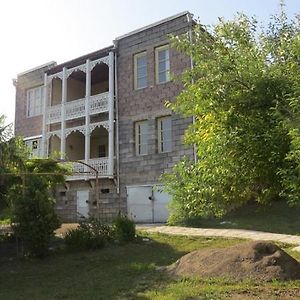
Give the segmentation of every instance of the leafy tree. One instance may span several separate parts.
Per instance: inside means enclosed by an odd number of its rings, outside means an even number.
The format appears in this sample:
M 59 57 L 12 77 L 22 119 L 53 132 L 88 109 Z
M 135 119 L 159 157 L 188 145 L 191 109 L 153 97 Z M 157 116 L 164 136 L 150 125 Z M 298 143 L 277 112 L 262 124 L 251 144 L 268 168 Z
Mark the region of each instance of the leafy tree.
M 60 166 L 56 161 L 49 159 L 31 159 L 26 162 L 24 171 L 26 175 L 22 175 L 22 181 L 17 183 L 12 186 L 9 192 L 9 197 L 12 204 L 12 220 L 14 232 L 22 241 L 25 247 L 25 254 L 41 257 L 47 254 L 51 238 L 55 232 L 53 231 L 61 225 L 54 210 L 55 200 L 51 192 L 55 187 L 55 185 L 64 183 L 64 175 L 67 171 L 64 167 Z
M 28 157 L 28 153 L 24 145 L 23 141 L 19 138 L 13 137 L 12 132 L 12 125 L 4 125 L 5 117 L 0 115 L 0 211 L 9 208 L 10 204 L 7 200 L 7 192 L 10 185 L 17 181 L 17 171 L 24 168 L 25 161 Z M 5 173 L 15 173 L 15 175 L 7 176 L 1 176 L 1 175 Z
M 300 162 L 300 90 L 299 86 L 300 68 L 300 26 L 297 18 L 289 23 L 283 9 L 279 16 L 272 17 L 267 30 L 261 31 L 256 20 L 240 13 L 233 21 L 220 20 L 214 27 L 195 26 L 192 43 L 186 36 L 173 38 L 174 47 L 193 57 L 194 68 L 185 72 L 182 79 L 185 88 L 174 103 L 167 103 L 173 110 L 186 116 L 194 116 L 196 122 L 188 128 L 185 137 L 186 143 L 196 145 L 198 159 L 196 163 L 185 160 L 177 165 L 171 174 L 166 174 L 163 179 L 167 189 L 173 197 L 174 217 L 211 216 L 221 216 L 231 210 L 241 206 L 250 201 L 265 203 L 281 197 L 287 198 L 290 203 L 299 203 L 300 182 L 299 178 Z

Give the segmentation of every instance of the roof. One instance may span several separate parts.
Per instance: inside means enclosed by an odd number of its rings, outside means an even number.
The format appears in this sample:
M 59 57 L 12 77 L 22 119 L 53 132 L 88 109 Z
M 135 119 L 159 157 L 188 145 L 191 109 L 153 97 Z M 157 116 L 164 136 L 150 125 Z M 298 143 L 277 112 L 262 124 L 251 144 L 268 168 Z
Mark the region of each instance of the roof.
M 154 23 L 148 25 L 135 30 L 128 33 L 120 36 L 114 39 L 117 41 L 135 34 L 143 31 L 154 27 L 170 21 L 183 16 L 187 15 L 191 15 L 189 11 L 184 11 L 182 12 L 177 14 L 161 20 Z
M 25 71 L 18 74 L 17 73 L 18 78 L 20 76 L 22 76 L 34 71 L 47 67 L 50 67 L 57 64 L 56 63 L 55 61 L 51 61 L 51 62 L 46 63 L 33 68 Z
M 76 58 L 58 65 L 53 61 L 22 73 L 18 74 L 18 76 L 25 74 L 44 67 L 50 67 L 46 72 L 49 76 L 50 75 L 60 72 L 64 67 L 69 68 L 75 67 L 82 64 L 86 62 L 87 59 L 94 60 L 98 59 L 102 57 L 107 56 L 110 51 L 114 50 L 114 46 L 112 45 L 107 47 L 106 47 Z M 116 38 L 115 41 L 117 41 L 135 34 L 154 27 L 181 17 L 186 15 L 188 16 L 192 16 L 189 11 L 185 11 L 161 20 L 146 26 L 140 28 L 123 35 Z M 53 67 L 49 66 L 55 64 Z
M 102 57 L 107 56 L 110 51 L 113 50 L 114 46 L 111 45 L 111 46 L 106 47 L 101 49 L 87 54 L 76 58 L 72 60 L 68 61 L 53 67 L 46 72 L 49 75 L 54 74 L 61 71 L 64 68 L 62 67 L 71 68 L 80 65 L 86 62 L 87 59 L 94 60 L 95 60 Z

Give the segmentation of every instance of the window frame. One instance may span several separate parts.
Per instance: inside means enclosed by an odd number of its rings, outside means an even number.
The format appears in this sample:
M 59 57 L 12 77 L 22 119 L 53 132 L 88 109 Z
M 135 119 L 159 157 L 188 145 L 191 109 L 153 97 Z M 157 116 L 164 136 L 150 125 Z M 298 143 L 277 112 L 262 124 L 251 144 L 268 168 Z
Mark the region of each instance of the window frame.
M 157 118 L 157 124 L 158 142 L 158 153 L 167 153 L 172 152 L 172 140 L 173 142 L 172 135 L 172 116 L 170 115 L 166 115 L 168 116 L 164 116 Z M 163 120 L 167 120 L 166 119 L 170 120 L 170 130 L 169 128 L 170 134 L 169 139 L 165 141 L 170 143 L 170 149 L 168 150 L 164 150 L 165 147 L 164 146 L 163 134 L 164 130 L 163 131 L 162 124 Z
M 155 80 L 156 84 L 163 84 L 168 82 L 171 80 L 170 75 L 170 49 L 169 44 L 161 46 L 155 48 Z M 166 80 L 164 81 L 160 81 L 159 78 L 159 74 L 163 72 L 159 72 L 159 62 L 160 64 L 159 57 L 159 52 L 164 51 L 165 51 L 167 50 L 168 55 L 167 59 L 163 60 L 167 62 L 167 66 L 165 70 L 164 69 L 164 73 L 166 73 Z
M 37 87 L 28 89 L 26 93 L 27 106 L 26 107 L 26 117 L 29 118 L 42 115 L 43 105 L 43 86 L 39 86 Z M 37 98 L 36 99 L 35 94 L 37 90 L 39 94 L 39 98 Z M 33 98 L 30 97 L 30 93 L 33 93 Z
M 135 131 L 135 154 L 138 156 L 148 155 L 149 147 L 149 126 L 148 120 L 143 120 L 135 122 L 135 127 L 134 125 Z M 147 132 L 145 133 L 146 139 L 146 143 L 142 144 L 148 146 L 146 147 L 146 151 L 145 153 L 141 153 L 141 145 L 142 145 L 141 141 L 140 126 L 142 124 L 146 124 L 147 126 Z
M 41 147 L 42 141 L 42 137 L 34 137 L 36 138 L 31 138 L 24 140 L 24 142 L 29 151 L 29 157 L 32 158 L 41 158 L 42 156 L 42 151 Z M 37 147 L 34 147 L 35 146 Z
M 147 87 L 148 87 L 148 62 L 147 51 L 143 51 L 136 54 L 135 53 L 133 58 L 134 70 L 134 90 L 138 90 L 143 89 Z M 146 59 L 146 66 L 145 64 L 146 71 L 146 75 L 143 77 L 138 78 L 138 59 L 142 57 L 145 57 Z M 144 86 L 138 87 L 138 79 L 140 79 L 141 78 L 146 78 L 146 85 Z

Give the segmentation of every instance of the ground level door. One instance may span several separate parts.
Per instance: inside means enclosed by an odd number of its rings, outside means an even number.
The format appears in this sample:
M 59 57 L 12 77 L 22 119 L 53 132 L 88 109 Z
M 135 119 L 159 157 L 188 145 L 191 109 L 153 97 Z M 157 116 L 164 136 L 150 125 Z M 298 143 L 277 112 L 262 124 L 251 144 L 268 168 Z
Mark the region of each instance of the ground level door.
M 129 218 L 139 223 L 151 223 L 166 222 L 169 215 L 169 212 L 167 208 L 167 205 L 170 199 L 169 195 L 162 191 L 161 187 L 145 186 L 132 186 L 127 188 L 127 206 L 128 214 Z
M 82 217 L 88 217 L 89 209 L 88 201 L 89 199 L 89 190 L 80 190 L 82 191 L 77 191 L 77 213 L 79 218 Z

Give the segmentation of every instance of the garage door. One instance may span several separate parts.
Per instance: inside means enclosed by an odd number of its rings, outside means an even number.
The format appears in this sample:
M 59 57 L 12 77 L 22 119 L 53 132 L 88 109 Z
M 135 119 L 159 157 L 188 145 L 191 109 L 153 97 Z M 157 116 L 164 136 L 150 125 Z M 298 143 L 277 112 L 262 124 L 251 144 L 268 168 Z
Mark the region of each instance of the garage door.
M 164 192 L 163 192 L 161 187 L 159 188 L 151 186 L 134 186 L 132 187 L 127 187 L 127 201 L 128 217 L 137 222 L 141 223 L 145 223 L 166 222 L 169 215 L 169 212 L 167 208 L 167 205 L 170 199 L 170 196 Z

